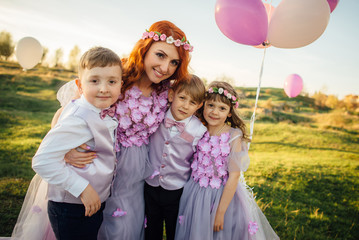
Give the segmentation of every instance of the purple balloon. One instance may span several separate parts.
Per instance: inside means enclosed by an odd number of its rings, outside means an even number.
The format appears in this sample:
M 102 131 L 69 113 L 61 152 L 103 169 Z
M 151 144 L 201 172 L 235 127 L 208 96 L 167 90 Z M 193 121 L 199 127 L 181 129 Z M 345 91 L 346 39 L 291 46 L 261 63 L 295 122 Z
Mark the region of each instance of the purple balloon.
M 339 1 L 340 0 L 327 0 L 330 7 L 331 12 L 333 12 L 337 5 Z
M 290 98 L 298 96 L 302 90 L 303 86 L 303 82 L 301 77 L 297 74 L 290 74 L 286 79 L 284 85 L 284 90 L 288 97 L 290 97 Z
M 217 0 L 215 7 L 215 17 L 216 23 L 222 33 L 230 39 L 238 43 L 248 45 L 254 46 L 258 45 L 262 43 L 266 40 L 268 29 L 268 20 L 266 10 L 264 5 L 261 0 Z

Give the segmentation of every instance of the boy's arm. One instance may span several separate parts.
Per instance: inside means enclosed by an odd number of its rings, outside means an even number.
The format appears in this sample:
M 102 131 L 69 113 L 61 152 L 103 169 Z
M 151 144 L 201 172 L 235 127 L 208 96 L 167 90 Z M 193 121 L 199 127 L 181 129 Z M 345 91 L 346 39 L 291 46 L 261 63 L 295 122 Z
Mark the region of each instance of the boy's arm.
M 73 116 L 68 116 L 59 123 L 52 129 L 48 133 L 43 140 L 32 161 L 32 166 L 35 172 L 36 172 L 47 182 L 61 187 L 72 194 L 73 196 L 78 197 L 86 188 L 89 182 L 80 176 L 70 167 L 64 162 L 64 155 L 70 150 L 92 139 L 93 137 L 84 120 Z

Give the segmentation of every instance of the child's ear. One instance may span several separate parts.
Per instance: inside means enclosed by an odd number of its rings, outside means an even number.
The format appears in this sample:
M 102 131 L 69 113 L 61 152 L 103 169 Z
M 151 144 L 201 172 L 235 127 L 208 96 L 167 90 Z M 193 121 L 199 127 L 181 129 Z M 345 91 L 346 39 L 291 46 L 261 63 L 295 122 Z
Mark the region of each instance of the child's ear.
M 78 88 L 79 93 L 82 94 L 83 93 L 82 88 L 81 81 L 78 77 L 77 79 L 76 77 L 75 82 Z
M 169 89 L 168 96 L 168 101 L 171 102 L 173 101 L 174 97 L 174 93 L 173 89 Z

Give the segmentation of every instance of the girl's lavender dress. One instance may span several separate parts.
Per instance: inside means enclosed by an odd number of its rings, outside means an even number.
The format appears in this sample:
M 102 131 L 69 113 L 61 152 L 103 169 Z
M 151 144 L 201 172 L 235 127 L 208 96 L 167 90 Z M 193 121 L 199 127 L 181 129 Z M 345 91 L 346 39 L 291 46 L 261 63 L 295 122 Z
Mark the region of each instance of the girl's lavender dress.
M 144 179 L 151 175 L 153 171 L 150 167 L 148 156 L 148 146 L 149 136 L 156 131 L 164 117 L 167 106 L 167 98 L 168 92 L 166 87 L 159 95 L 154 90 L 150 97 L 143 96 L 141 91 L 135 86 L 126 91 L 124 99 L 117 104 L 117 112 L 119 119 L 119 125 L 117 131 L 117 161 L 115 173 L 111 191 L 111 195 L 106 201 L 106 206 L 103 213 L 104 219 L 98 235 L 98 239 L 129 239 L 133 240 L 144 239 L 144 228 L 145 224 L 144 205 Z
M 221 134 L 220 136 L 209 136 L 208 131 L 199 142 L 197 148 L 192 165 L 192 174 L 189 182 L 185 185 L 181 199 L 175 239 L 180 240 L 193 240 L 204 239 L 208 240 L 217 239 L 255 240 L 274 239 L 279 239 L 256 203 L 250 188 L 246 185 L 242 174 L 234 196 L 228 207 L 224 217 L 224 223 L 223 230 L 216 232 L 213 231 L 214 220 L 216 213 L 230 171 L 246 171 L 249 165 L 249 157 L 246 143 L 242 139 L 242 132 L 238 129 L 231 128 L 229 132 Z

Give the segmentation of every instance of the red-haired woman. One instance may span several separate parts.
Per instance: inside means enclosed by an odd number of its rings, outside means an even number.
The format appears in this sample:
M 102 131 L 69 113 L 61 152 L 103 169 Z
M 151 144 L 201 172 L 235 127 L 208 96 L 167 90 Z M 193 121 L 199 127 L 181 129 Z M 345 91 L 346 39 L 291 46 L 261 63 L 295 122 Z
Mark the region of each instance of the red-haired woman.
M 150 176 L 153 172 L 148 163 L 148 152 L 147 145 L 151 134 L 155 132 L 164 117 L 167 106 L 167 97 L 170 80 L 174 80 L 173 84 L 187 78 L 190 53 L 193 49 L 183 31 L 169 21 L 160 21 L 153 24 L 149 29 L 144 32 L 142 37 L 135 45 L 128 58 L 123 59 L 123 92 L 117 105 L 117 112 L 119 123 L 117 130 L 117 163 L 113 183 L 111 187 L 111 196 L 106 202 L 104 213 L 104 219 L 99 232 L 98 239 L 143 239 L 145 223 L 144 204 L 144 179 Z M 78 160 L 87 155 L 72 150 L 68 155 L 68 161 L 75 165 L 84 163 Z M 92 153 L 86 153 L 91 157 Z
M 98 239 L 144 239 L 145 218 L 144 201 L 144 179 L 150 176 L 153 172 L 148 162 L 148 143 L 150 135 L 156 130 L 163 119 L 167 108 L 167 97 L 170 81 L 173 80 L 173 85 L 187 77 L 188 73 L 188 66 L 190 59 L 190 53 L 193 49 L 182 30 L 169 21 L 160 21 L 155 23 L 147 30 L 143 34 L 142 38 L 137 42 L 128 58 L 123 59 L 123 86 L 122 93 L 116 107 L 116 112 L 119 124 L 117 129 L 116 140 L 117 163 L 111 188 L 111 196 L 106 202 L 106 206 L 103 215 L 104 219 L 99 232 Z M 32 188 L 28 192 L 12 236 L 18 239 L 30 239 L 25 233 L 32 229 L 37 233 L 36 237 L 31 239 L 53 239 L 54 235 L 51 230 L 46 212 L 46 199 L 47 185 L 40 177 L 31 183 Z M 96 152 L 81 152 L 74 149 L 66 154 L 66 161 L 76 167 L 83 167 L 92 163 L 92 159 L 96 158 Z M 58 98 L 62 106 L 72 99 L 79 97 L 72 80 L 58 91 Z M 51 125 L 54 127 L 61 113 L 62 107 L 55 115 Z M 29 216 L 36 216 L 29 226 Z M 84 144 L 79 147 L 87 151 L 87 146 Z M 92 215 L 99 209 L 91 209 Z M 38 230 L 39 225 L 44 227 Z M 36 230 L 31 226 L 37 226 Z

